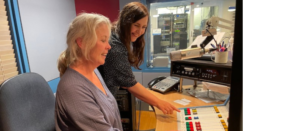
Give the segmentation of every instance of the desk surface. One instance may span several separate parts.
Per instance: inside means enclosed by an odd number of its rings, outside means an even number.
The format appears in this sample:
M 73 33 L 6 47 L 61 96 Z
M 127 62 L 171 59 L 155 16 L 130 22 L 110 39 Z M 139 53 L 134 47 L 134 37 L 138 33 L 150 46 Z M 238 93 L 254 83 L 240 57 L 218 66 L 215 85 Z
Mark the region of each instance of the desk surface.
M 165 94 L 163 94 L 150 90 L 150 92 L 154 94 L 157 97 L 170 103 L 176 107 L 177 108 L 191 107 L 200 106 L 214 105 L 218 104 L 222 104 L 225 102 L 218 102 L 210 103 L 206 103 L 196 98 L 191 96 L 188 94 L 184 92 L 183 93 L 179 93 L 175 91 L 169 92 Z M 177 128 L 177 113 L 174 111 L 172 115 L 164 115 L 163 112 L 158 109 L 159 108 L 153 107 L 155 108 L 156 120 L 156 126 L 155 130 L 158 131 L 178 131 Z M 187 99 L 191 101 L 188 105 L 184 106 L 174 102 L 175 100 L 179 100 L 180 99 Z M 184 88 L 188 87 L 186 86 L 182 87 Z M 190 85 L 189 87 L 191 87 Z

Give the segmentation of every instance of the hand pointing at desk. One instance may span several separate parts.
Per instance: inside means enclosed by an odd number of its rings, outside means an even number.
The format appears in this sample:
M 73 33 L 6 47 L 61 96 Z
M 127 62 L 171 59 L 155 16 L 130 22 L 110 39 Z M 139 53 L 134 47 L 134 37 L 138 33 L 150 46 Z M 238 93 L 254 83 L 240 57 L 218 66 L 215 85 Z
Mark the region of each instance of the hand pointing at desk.
M 154 95 L 147 89 L 141 85 L 138 81 L 134 86 L 129 88 L 124 88 L 126 89 L 136 97 L 141 100 L 151 105 L 156 107 L 161 110 L 164 114 L 172 114 L 174 110 L 178 112 L 180 112 L 180 110 L 179 110 L 169 103 L 165 101 L 158 98 Z
M 173 112 L 174 110 L 178 112 L 180 112 L 180 110 L 174 107 L 174 106 L 167 102 L 162 100 L 160 100 L 156 106 L 157 108 L 161 110 L 164 114 L 173 114 Z

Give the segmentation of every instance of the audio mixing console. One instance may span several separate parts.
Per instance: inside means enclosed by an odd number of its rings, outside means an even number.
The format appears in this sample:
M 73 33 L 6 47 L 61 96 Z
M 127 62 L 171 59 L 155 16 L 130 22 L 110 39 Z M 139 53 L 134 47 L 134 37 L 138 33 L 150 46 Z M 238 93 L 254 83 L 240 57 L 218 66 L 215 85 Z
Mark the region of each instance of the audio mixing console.
M 209 106 L 201 107 L 192 107 L 188 108 L 180 109 L 182 111 L 177 113 L 177 120 L 178 130 L 183 131 L 227 131 L 228 129 L 228 122 L 227 120 L 229 115 L 228 112 L 228 104 L 225 105 L 227 106 L 215 106 L 207 107 Z

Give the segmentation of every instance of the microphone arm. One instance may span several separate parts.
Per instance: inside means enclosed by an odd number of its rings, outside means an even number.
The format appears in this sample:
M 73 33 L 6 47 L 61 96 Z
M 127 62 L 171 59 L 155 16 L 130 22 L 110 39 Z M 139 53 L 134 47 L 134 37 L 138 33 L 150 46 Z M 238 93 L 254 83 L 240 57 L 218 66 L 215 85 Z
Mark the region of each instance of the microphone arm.
M 213 39 L 213 35 L 209 35 L 211 36 L 207 36 L 205 39 L 200 45 L 200 46 L 203 50 L 205 46 Z
M 170 53 L 170 57 L 171 61 L 187 59 L 192 58 L 199 57 L 203 56 L 206 52 L 210 52 L 215 50 L 218 48 L 213 48 L 205 49 L 204 47 L 213 39 L 213 35 L 209 36 L 208 35 L 205 39 L 200 45 L 201 48 L 184 49 L 184 50 L 173 51 Z

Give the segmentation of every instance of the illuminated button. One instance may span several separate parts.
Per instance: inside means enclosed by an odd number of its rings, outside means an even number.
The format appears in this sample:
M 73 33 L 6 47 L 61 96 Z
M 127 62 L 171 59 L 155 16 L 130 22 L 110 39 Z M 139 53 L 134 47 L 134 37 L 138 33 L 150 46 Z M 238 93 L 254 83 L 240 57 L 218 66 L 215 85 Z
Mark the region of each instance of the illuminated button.
M 188 113 L 189 112 L 185 111 L 185 115 L 188 115 Z
M 194 119 L 199 119 L 198 116 L 195 116 Z
M 223 126 L 227 126 L 226 123 L 222 123 Z
M 185 120 L 192 120 L 192 118 L 190 117 L 186 117 Z
M 220 119 L 221 123 L 225 123 L 226 122 L 222 119 L 221 121 Z
M 223 129 L 228 129 L 228 127 L 226 126 L 222 126 L 225 128 Z
M 222 115 L 220 114 L 217 116 L 220 118 L 222 118 Z
M 202 126 L 198 123 L 196 123 L 196 127 L 200 127 Z

